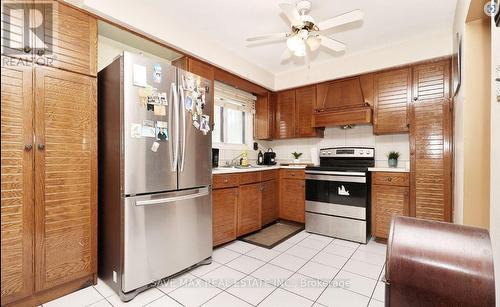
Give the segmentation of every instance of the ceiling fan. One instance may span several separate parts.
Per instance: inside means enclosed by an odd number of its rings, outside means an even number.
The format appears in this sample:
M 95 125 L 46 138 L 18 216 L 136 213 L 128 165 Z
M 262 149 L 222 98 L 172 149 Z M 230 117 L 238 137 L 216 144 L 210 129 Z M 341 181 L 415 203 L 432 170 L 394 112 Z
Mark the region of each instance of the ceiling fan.
M 283 57 L 288 57 L 293 54 L 294 56 L 301 57 L 306 56 L 309 52 L 309 50 L 314 51 L 320 47 L 320 45 L 338 52 L 345 50 L 346 45 L 341 42 L 322 35 L 326 30 L 349 23 L 362 20 L 364 16 L 364 12 L 358 9 L 337 16 L 318 23 L 308 14 L 311 8 L 311 1 L 303 0 L 294 5 L 289 3 L 282 3 L 279 5 L 281 9 L 291 23 L 291 31 L 247 38 L 247 41 L 251 42 L 263 40 L 276 39 L 287 39 L 287 45 L 288 49 L 285 52 Z

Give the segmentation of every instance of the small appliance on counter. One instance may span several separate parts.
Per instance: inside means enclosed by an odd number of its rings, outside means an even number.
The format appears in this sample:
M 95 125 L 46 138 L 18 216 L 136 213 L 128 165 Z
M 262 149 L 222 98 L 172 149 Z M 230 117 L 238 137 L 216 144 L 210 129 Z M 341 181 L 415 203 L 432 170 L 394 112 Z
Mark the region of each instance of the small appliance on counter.
M 219 165 L 219 149 L 217 148 L 212 148 L 212 166 L 213 168 L 217 168 Z
M 264 165 L 275 165 L 276 163 L 276 154 L 277 153 L 273 152 L 272 148 L 269 148 L 267 152 L 264 153 L 263 162 Z

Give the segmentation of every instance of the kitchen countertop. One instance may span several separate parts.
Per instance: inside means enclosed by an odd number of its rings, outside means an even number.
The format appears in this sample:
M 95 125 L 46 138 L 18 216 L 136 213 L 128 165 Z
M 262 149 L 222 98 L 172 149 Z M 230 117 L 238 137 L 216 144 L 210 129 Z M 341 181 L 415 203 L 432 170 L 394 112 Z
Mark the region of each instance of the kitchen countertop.
M 262 171 L 278 169 L 305 169 L 305 165 L 303 166 L 290 166 L 275 165 L 271 166 L 254 167 L 244 168 L 237 168 L 221 167 L 213 168 L 212 170 L 212 174 L 219 174 L 234 173 L 253 172 L 258 171 Z
M 407 168 L 398 168 L 380 167 L 371 167 L 373 168 L 368 168 L 368 171 L 375 172 L 403 172 L 408 173 L 411 171 Z

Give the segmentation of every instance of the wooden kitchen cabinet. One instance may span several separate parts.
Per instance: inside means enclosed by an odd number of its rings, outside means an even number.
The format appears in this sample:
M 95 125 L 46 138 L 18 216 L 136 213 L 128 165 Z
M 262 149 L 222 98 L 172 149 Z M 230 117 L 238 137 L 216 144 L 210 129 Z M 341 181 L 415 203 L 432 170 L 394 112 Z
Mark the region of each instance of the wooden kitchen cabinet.
M 84 12 L 55 1 L 52 4 L 52 10 L 50 13 L 51 7 L 47 5 L 41 6 L 44 11 L 45 16 L 43 26 L 35 29 L 37 37 L 45 37 L 45 42 L 46 51 L 43 50 L 44 46 L 40 46 L 35 44 L 38 51 L 38 56 L 44 55 L 48 60 L 36 63 L 45 63 L 49 66 L 92 76 L 96 76 L 97 72 L 97 19 Z
M 213 245 L 216 246 L 236 239 L 237 235 L 236 231 L 238 214 L 237 210 L 238 206 L 238 187 L 234 188 L 216 189 L 212 191 L 212 205 L 213 227 Z
M 304 170 L 294 170 L 282 169 L 280 172 L 280 185 L 279 208 L 279 218 L 297 222 L 304 223 L 305 219 L 305 187 Z
M 450 222 L 452 213 L 451 202 L 452 194 L 452 122 L 451 99 L 449 99 L 449 60 L 417 65 L 414 69 L 414 77 L 413 81 L 414 97 L 410 112 L 410 160 L 412 173 L 411 178 L 411 199 L 410 214 L 418 218 Z
M 262 215 L 261 214 L 262 223 L 261 221 L 262 226 L 269 224 L 273 222 L 278 219 L 278 189 L 279 185 L 277 179 L 262 182 Z
M 255 107 L 256 111 L 254 117 L 254 139 L 259 140 L 271 140 L 273 137 L 274 113 L 274 103 L 277 96 L 273 93 L 268 93 L 266 94 L 257 96 L 257 99 L 255 103 Z
M 1 300 L 3 305 L 28 296 L 32 294 L 34 285 L 33 272 L 34 203 L 33 182 L 34 178 L 33 169 L 33 126 L 32 71 L 31 67 L 1 65 L 1 77 L 2 81 L 1 92 L 1 200 L 2 207 L 1 214 Z
M 276 117 L 275 138 L 280 139 L 291 138 L 295 137 L 296 133 L 295 123 L 296 115 L 295 90 L 289 90 L 287 91 L 280 92 L 277 94 L 276 113 Z
M 321 135 L 323 131 L 313 127 L 313 114 L 314 108 L 316 104 L 316 86 L 313 85 L 300 88 L 295 90 L 296 116 L 296 135 L 300 137 L 316 137 Z
M 11 302 L 27 305 L 35 305 L 76 290 L 83 286 L 92 284 L 97 270 L 97 139 L 96 78 L 63 70 L 41 66 L 25 68 L 2 66 L 2 207 L 1 224 L 10 226 L 2 229 L 2 303 Z
M 409 121 L 408 117 L 411 100 L 411 80 L 411 67 L 376 73 L 374 77 L 374 109 L 373 128 L 374 134 L 408 133 L 409 129 Z
M 409 186 L 372 185 L 372 201 L 371 205 L 372 211 L 372 235 L 378 238 L 387 239 L 389 231 L 391 220 L 395 215 L 409 216 Z
M 237 229 L 237 235 L 240 236 L 261 229 L 261 208 L 262 200 L 261 198 L 262 186 L 260 182 L 258 183 L 248 184 L 239 186 L 238 210 Z
M 277 139 L 293 138 L 308 137 L 323 137 L 323 129 L 314 128 L 312 116 L 316 99 L 316 95 L 315 86 L 308 86 L 293 90 L 288 90 L 277 93 L 275 130 L 274 137 Z

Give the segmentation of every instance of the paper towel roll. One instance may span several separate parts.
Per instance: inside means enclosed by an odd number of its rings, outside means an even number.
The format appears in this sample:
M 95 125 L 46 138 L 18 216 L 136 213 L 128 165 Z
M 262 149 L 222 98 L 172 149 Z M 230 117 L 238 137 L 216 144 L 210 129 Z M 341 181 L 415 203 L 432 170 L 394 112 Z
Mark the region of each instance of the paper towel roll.
M 310 150 L 311 158 L 311 162 L 312 160 L 313 165 L 318 166 L 319 164 L 319 156 L 318 151 L 316 147 L 312 147 Z

